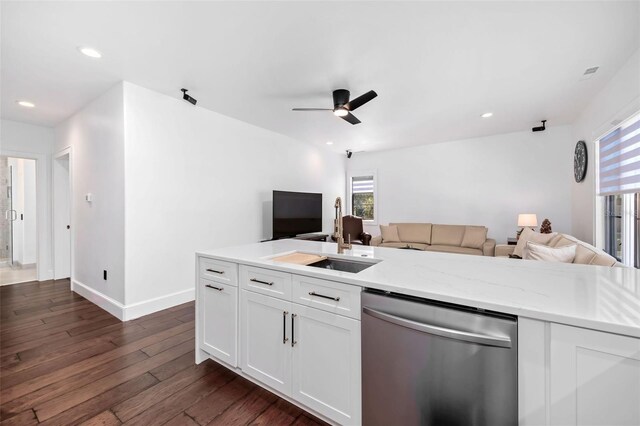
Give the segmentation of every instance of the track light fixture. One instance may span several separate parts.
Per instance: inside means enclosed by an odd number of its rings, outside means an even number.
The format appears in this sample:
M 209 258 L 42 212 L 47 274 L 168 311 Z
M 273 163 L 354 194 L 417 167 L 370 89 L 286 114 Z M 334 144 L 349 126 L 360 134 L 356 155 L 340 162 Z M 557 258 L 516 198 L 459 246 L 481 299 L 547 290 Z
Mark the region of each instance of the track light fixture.
M 534 127 L 532 128 L 532 132 L 537 132 L 544 131 L 546 128 L 545 124 L 547 120 L 542 120 L 542 126 Z
M 346 150 L 346 155 L 349 160 L 352 156 L 353 152 L 350 150 Z
M 182 88 L 181 90 L 183 93 L 183 99 L 188 102 L 195 106 L 197 102 L 197 100 L 189 95 L 187 93 L 188 89 L 186 89 Z

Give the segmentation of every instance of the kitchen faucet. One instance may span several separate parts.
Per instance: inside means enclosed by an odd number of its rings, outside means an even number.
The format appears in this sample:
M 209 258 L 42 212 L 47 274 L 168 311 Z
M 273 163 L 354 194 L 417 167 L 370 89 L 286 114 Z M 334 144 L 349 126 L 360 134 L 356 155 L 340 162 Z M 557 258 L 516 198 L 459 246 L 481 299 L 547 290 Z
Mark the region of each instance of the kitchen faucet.
M 337 243 L 338 249 L 337 254 L 343 254 L 345 248 L 349 250 L 353 247 L 350 242 L 350 234 L 348 243 L 344 243 L 343 230 L 342 205 L 341 198 L 337 196 L 335 203 L 336 217 L 334 221 L 334 238 Z

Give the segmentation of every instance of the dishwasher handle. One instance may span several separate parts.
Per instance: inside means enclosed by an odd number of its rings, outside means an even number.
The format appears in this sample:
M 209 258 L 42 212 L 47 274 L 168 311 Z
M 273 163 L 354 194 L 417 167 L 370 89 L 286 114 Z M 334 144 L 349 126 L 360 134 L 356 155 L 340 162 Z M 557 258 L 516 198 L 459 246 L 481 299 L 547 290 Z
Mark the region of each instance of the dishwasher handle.
M 489 346 L 493 346 L 507 348 L 511 348 L 512 344 L 510 337 L 499 337 L 491 336 L 437 326 L 418 322 L 383 312 L 367 307 L 363 307 L 363 313 L 387 322 L 408 328 L 425 333 L 453 339 Z

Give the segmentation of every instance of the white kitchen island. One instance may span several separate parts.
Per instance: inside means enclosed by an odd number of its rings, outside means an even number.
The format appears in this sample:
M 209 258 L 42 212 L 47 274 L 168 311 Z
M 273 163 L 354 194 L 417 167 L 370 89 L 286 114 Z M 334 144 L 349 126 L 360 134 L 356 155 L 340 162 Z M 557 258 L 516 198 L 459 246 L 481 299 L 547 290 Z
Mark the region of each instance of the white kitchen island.
M 337 256 L 335 244 L 294 240 L 282 240 L 197 252 L 196 361 L 212 358 L 324 419 L 337 424 L 361 424 L 360 353 L 360 292 L 364 287 L 511 314 L 518 316 L 518 406 L 520 424 L 640 424 L 640 273 L 634 269 L 552 263 L 373 247 L 357 247 Z M 296 251 L 377 263 L 357 274 L 277 262 L 271 258 Z

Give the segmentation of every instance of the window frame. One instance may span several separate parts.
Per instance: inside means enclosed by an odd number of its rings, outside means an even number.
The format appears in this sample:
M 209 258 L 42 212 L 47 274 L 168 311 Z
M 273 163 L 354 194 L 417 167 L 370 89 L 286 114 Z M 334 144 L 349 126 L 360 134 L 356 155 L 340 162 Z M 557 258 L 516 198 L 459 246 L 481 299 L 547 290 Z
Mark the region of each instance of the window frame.
M 346 210 L 348 215 L 353 215 L 352 194 L 352 181 L 354 177 L 364 177 L 373 176 L 373 196 L 374 200 L 373 205 L 373 220 L 367 220 L 363 219 L 363 225 L 378 225 L 379 214 L 378 205 L 379 207 L 378 196 L 378 189 L 377 170 L 365 170 L 351 171 L 347 172 L 346 188 L 347 200 L 346 204 L 347 208 Z

